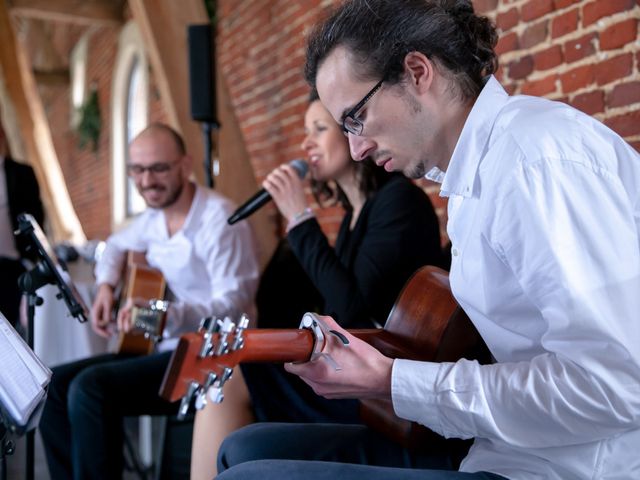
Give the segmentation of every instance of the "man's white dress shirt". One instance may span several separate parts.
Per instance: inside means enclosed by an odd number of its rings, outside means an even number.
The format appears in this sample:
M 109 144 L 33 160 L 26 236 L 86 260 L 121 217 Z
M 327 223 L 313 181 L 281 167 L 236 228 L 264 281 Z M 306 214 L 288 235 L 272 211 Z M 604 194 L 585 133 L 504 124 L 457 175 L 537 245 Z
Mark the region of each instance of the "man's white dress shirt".
M 451 287 L 454 295 L 479 330 L 498 363 L 485 366 L 469 361 L 440 364 L 395 360 L 392 377 L 393 404 L 398 416 L 419 422 L 448 437 L 477 438 L 461 468 L 462 472 L 489 471 L 514 479 L 640 479 L 640 156 L 622 139 L 599 122 L 563 104 L 526 96 L 509 97 L 492 76 L 477 100 L 465 124 L 442 183 L 441 194 L 448 197 L 448 233 L 452 243 Z
M 213 316 L 220 318 L 227 316 L 236 321 L 243 312 L 255 317 L 254 301 L 259 275 L 256 247 L 252 232 L 247 222 L 242 222 L 229 226 L 226 221 L 235 208 L 232 202 L 216 192 L 197 186 L 192 205 L 182 228 L 171 237 L 168 232 L 164 211 L 149 208 L 141 214 L 126 228 L 110 236 L 95 270 L 97 284 L 107 283 L 115 287 L 121 280 L 122 268 L 127 250 L 145 251 L 147 263 L 161 271 L 174 298 L 170 305 L 164 335 L 168 339 L 186 332 L 195 331 L 203 317 Z M 161 350 L 175 346 L 176 341 L 162 341 Z

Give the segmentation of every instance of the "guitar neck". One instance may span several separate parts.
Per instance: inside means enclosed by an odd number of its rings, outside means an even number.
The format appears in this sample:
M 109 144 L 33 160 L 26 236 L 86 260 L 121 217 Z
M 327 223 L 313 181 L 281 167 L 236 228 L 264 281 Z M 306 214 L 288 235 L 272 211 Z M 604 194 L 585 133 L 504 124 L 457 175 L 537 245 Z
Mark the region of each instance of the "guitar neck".
M 218 356 L 209 356 L 201 357 L 200 353 L 204 340 L 203 333 L 194 333 L 186 334 L 181 337 L 177 347 L 173 354 L 160 389 L 160 395 L 171 402 L 176 401 L 185 395 L 189 384 L 193 381 L 202 383 L 209 371 L 219 372 L 226 367 L 232 368 L 242 362 L 282 363 L 289 362 L 303 362 L 309 359 L 314 346 L 314 336 L 311 331 L 304 329 L 246 329 L 243 334 L 243 347 Z M 235 337 L 231 336 L 228 340 L 231 344 Z

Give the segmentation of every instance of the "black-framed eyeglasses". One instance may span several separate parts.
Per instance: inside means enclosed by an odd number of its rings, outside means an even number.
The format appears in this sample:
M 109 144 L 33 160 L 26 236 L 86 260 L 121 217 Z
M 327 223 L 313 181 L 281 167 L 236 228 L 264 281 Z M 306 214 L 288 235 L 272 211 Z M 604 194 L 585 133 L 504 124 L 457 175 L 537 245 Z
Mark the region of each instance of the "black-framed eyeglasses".
M 363 99 L 359 102 L 347 113 L 345 115 L 342 121 L 342 129 L 345 134 L 350 133 L 357 136 L 361 135 L 363 130 L 363 122 L 356 116 L 363 107 L 381 87 L 385 79 L 383 78 L 365 95 Z
M 158 162 L 148 166 L 144 166 L 137 164 L 128 164 L 126 168 L 128 175 L 134 177 L 138 177 L 143 175 L 145 171 L 155 175 L 162 175 L 168 173 L 178 162 L 167 163 L 165 162 Z

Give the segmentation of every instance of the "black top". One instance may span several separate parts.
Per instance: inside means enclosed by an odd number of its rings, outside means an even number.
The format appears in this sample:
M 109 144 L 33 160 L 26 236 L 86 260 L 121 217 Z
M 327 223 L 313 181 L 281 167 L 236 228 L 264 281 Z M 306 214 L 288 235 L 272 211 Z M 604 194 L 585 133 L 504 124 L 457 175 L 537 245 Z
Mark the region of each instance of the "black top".
M 30 166 L 16 162 L 10 158 L 5 157 L 4 164 L 8 199 L 11 222 L 14 231 L 18 229 L 18 215 L 22 213 L 30 213 L 42 227 L 44 220 L 44 212 L 40 197 L 39 187 L 33 170 Z M 16 246 L 20 253 L 21 257 L 29 256 L 26 251 L 28 243 L 20 238 L 16 238 Z
M 312 218 L 289 231 L 288 240 L 293 256 L 285 241 L 281 243 L 262 276 L 256 301 L 259 313 L 258 326 L 264 328 L 297 328 L 303 313 L 308 310 L 331 315 L 345 328 L 369 328 L 384 324 L 397 296 L 405 283 L 418 268 L 426 264 L 442 266 L 447 265 L 441 251 L 438 221 L 430 200 L 422 190 L 400 174 L 394 174 L 364 205 L 354 229 L 349 229 L 352 216 L 349 212 L 342 222 L 335 248 L 330 246 L 317 221 Z M 358 402 L 354 400 L 328 400 L 317 395 L 299 378 L 285 372 L 280 364 L 242 364 L 241 368 L 251 396 L 257 421 L 296 422 L 328 422 L 351 423 L 359 422 Z
M 332 315 L 344 328 L 369 328 L 383 325 L 401 289 L 410 276 L 420 267 L 427 264 L 445 266 L 441 247 L 438 220 L 430 200 L 423 190 L 400 174 L 393 174 L 376 194 L 367 200 L 353 229 L 349 229 L 352 217 L 351 213 L 347 213 L 340 227 L 335 249 L 330 246 L 317 221 L 311 219 L 297 226 L 288 233 L 288 240 L 302 267 L 325 300 L 322 313 Z

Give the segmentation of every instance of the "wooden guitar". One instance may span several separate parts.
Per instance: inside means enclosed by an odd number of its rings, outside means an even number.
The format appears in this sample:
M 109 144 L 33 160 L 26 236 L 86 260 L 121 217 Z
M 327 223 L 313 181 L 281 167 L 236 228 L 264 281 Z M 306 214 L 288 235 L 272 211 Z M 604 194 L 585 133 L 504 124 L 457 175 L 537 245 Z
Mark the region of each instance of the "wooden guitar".
M 121 292 L 119 305 L 124 305 L 129 299 L 137 303 L 132 309 L 132 329 L 127 332 L 119 332 L 117 352 L 142 355 L 150 354 L 156 342 L 161 338 L 166 320 L 166 302 L 161 301 L 165 296 L 166 284 L 165 279 L 160 271 L 148 265 L 144 252 L 129 251 L 124 275 L 125 281 Z M 139 306 L 140 302 L 146 303 L 146 306 Z
M 182 400 L 180 411 L 184 415 L 194 397 L 198 408 L 202 406 L 208 392 L 210 400 L 222 401 L 222 385 L 230 376 L 233 367 L 242 362 L 303 362 L 309 360 L 314 353 L 322 350 L 324 340 L 323 333 L 314 328 L 288 329 L 246 329 L 246 319 L 241 321 L 237 327 L 227 319 L 223 322 L 218 320 L 215 327 L 205 324 L 199 332 L 183 335 L 172 357 L 160 390 L 160 395 L 170 401 Z M 438 362 L 451 361 L 466 358 L 487 362 L 490 356 L 476 329 L 451 295 L 447 272 L 428 265 L 417 271 L 405 285 L 390 314 L 383 329 L 365 329 L 349 330 L 353 335 L 367 342 L 389 357 Z M 406 445 L 427 429 L 394 416 L 391 401 L 361 400 L 361 412 L 364 422 Z

